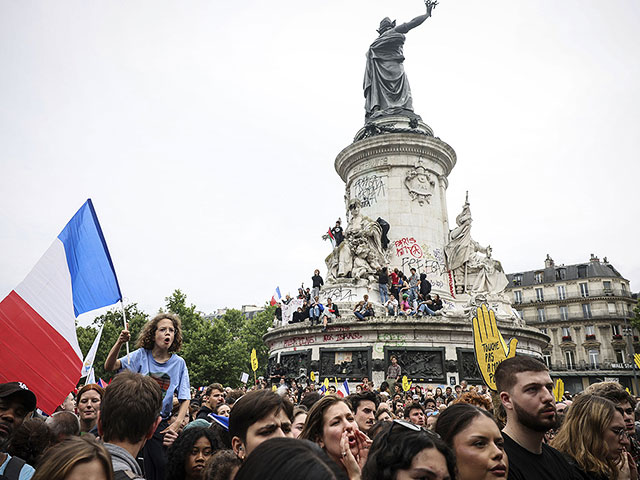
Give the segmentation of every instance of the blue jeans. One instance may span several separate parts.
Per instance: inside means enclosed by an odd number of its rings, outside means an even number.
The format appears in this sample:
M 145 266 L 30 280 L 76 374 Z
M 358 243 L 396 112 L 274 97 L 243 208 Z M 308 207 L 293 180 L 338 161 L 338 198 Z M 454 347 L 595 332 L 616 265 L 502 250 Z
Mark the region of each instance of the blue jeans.
M 387 284 L 380 283 L 379 286 L 379 291 L 381 303 L 383 304 L 387 302 L 389 298 L 388 288 Z
M 409 302 L 412 303 L 417 299 L 417 288 L 419 287 L 415 286 L 417 287 L 410 287 L 409 292 Z
M 422 304 L 418 307 L 418 311 L 422 313 L 425 313 L 431 316 L 435 316 L 435 311 L 431 310 L 426 304 Z
M 361 311 L 357 311 L 353 314 L 360 320 L 365 320 L 365 317 L 370 316 L 372 316 L 372 314 L 370 311 L 366 311 L 363 313 L 359 312 Z
M 319 306 L 315 306 L 310 308 L 309 312 L 309 316 L 311 323 L 312 325 L 314 320 L 314 319 L 319 321 L 320 314 L 320 310 Z

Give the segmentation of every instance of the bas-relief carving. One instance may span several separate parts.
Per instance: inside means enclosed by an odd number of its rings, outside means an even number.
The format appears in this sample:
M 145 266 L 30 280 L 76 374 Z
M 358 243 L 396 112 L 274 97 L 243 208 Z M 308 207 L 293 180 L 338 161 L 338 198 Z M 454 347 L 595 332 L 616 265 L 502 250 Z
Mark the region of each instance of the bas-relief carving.
M 443 351 L 438 349 L 430 350 L 414 350 L 402 348 L 404 349 L 388 349 L 388 359 L 393 355 L 398 359 L 398 362 L 402 368 L 402 373 L 410 378 L 420 378 L 432 380 L 440 380 L 444 381 L 445 374 L 444 363 L 444 355 Z
M 457 349 L 458 361 L 458 366 L 460 374 L 460 378 L 469 381 L 482 381 L 482 376 L 478 368 L 474 353 L 472 350 L 466 351 L 468 350 Z
M 297 377 L 300 373 L 300 369 L 302 368 L 308 371 L 311 358 L 311 352 L 309 350 L 295 353 L 280 354 L 280 363 L 286 373 L 286 377 Z
M 425 203 L 429 203 L 435 187 L 435 181 L 434 181 L 421 160 L 419 160 L 416 164 L 414 168 L 408 171 L 405 178 L 404 183 L 412 200 L 413 201 L 417 200 L 421 206 Z
M 320 377 L 338 377 L 342 378 L 349 377 L 357 377 L 361 378 L 368 375 L 369 365 L 369 355 L 367 351 L 358 350 L 354 351 L 320 351 Z

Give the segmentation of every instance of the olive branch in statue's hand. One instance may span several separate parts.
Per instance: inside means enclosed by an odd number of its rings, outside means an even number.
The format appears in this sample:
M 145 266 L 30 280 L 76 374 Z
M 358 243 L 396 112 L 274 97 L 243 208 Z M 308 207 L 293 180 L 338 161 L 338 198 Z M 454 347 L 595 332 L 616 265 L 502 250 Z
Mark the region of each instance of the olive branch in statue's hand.
M 514 338 L 511 339 L 508 346 L 498 329 L 496 319 L 493 310 L 487 308 L 485 303 L 481 307 L 477 308 L 477 315 L 472 319 L 473 326 L 474 346 L 477 363 L 480 371 L 485 382 L 490 389 L 496 391 L 495 376 L 494 377 L 496 367 L 503 361 L 516 355 L 516 348 L 518 340 Z

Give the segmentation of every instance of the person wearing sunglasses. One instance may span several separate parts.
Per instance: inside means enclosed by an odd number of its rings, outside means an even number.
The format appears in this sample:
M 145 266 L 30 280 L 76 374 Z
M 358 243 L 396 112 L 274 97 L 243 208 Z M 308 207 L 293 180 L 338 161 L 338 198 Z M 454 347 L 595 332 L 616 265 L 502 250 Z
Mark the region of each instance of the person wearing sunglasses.
M 551 445 L 566 456 L 571 463 L 580 470 L 582 478 L 592 480 L 618 479 L 620 466 L 627 461 L 632 465 L 633 461 L 627 459 L 628 453 L 626 449 L 628 444 L 622 410 L 609 400 L 595 395 L 583 394 L 578 397 L 566 414 L 564 422 Z M 630 479 L 637 479 L 637 471 L 634 466 L 631 472 Z
M 454 454 L 448 446 L 435 434 L 419 426 L 402 420 L 396 419 L 383 426 L 380 433 L 376 435 L 366 463 L 362 471 L 362 480 L 404 480 L 424 478 L 431 480 L 448 480 L 455 479 L 456 463 Z
M 508 475 L 508 460 L 504 450 L 504 441 L 495 419 L 489 412 L 472 404 L 458 403 L 450 406 L 437 416 L 435 430 L 455 453 L 458 467 L 458 473 L 457 480 L 489 480 L 506 479 Z

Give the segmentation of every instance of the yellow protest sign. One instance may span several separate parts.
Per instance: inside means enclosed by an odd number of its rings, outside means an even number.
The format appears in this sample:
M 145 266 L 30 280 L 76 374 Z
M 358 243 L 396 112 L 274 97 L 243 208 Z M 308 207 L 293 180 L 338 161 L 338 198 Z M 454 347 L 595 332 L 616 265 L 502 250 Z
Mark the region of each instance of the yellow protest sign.
M 411 387 L 412 382 L 409 381 L 407 376 L 405 374 L 402 378 L 402 387 L 404 392 L 409 391 L 409 390 Z
M 276 385 L 272 385 L 272 391 L 275 392 L 277 391 L 277 387 Z
M 329 385 L 329 380 L 330 379 L 326 378 L 324 380 L 324 386 L 327 391 L 328 391 Z
M 256 352 L 255 348 L 253 348 L 251 354 L 251 367 L 254 372 L 258 369 L 258 361 Z
M 555 383 L 554 389 L 554 393 L 555 401 L 558 402 L 562 401 L 562 398 L 564 394 L 564 383 L 562 379 L 557 379 Z
M 516 353 L 517 339 L 511 338 L 508 346 L 498 329 L 494 311 L 488 308 L 486 304 L 482 304 L 482 306 L 477 308 L 476 316 L 472 319 L 476 361 L 480 372 L 486 384 L 491 390 L 496 391 L 495 379 L 494 376 L 496 367 L 507 358 L 513 357 Z
M 638 353 L 634 354 L 634 361 L 637 367 L 640 368 L 640 354 L 636 354 Z
M 312 382 L 315 382 L 316 379 L 315 372 L 312 371 L 310 374 L 310 378 Z

